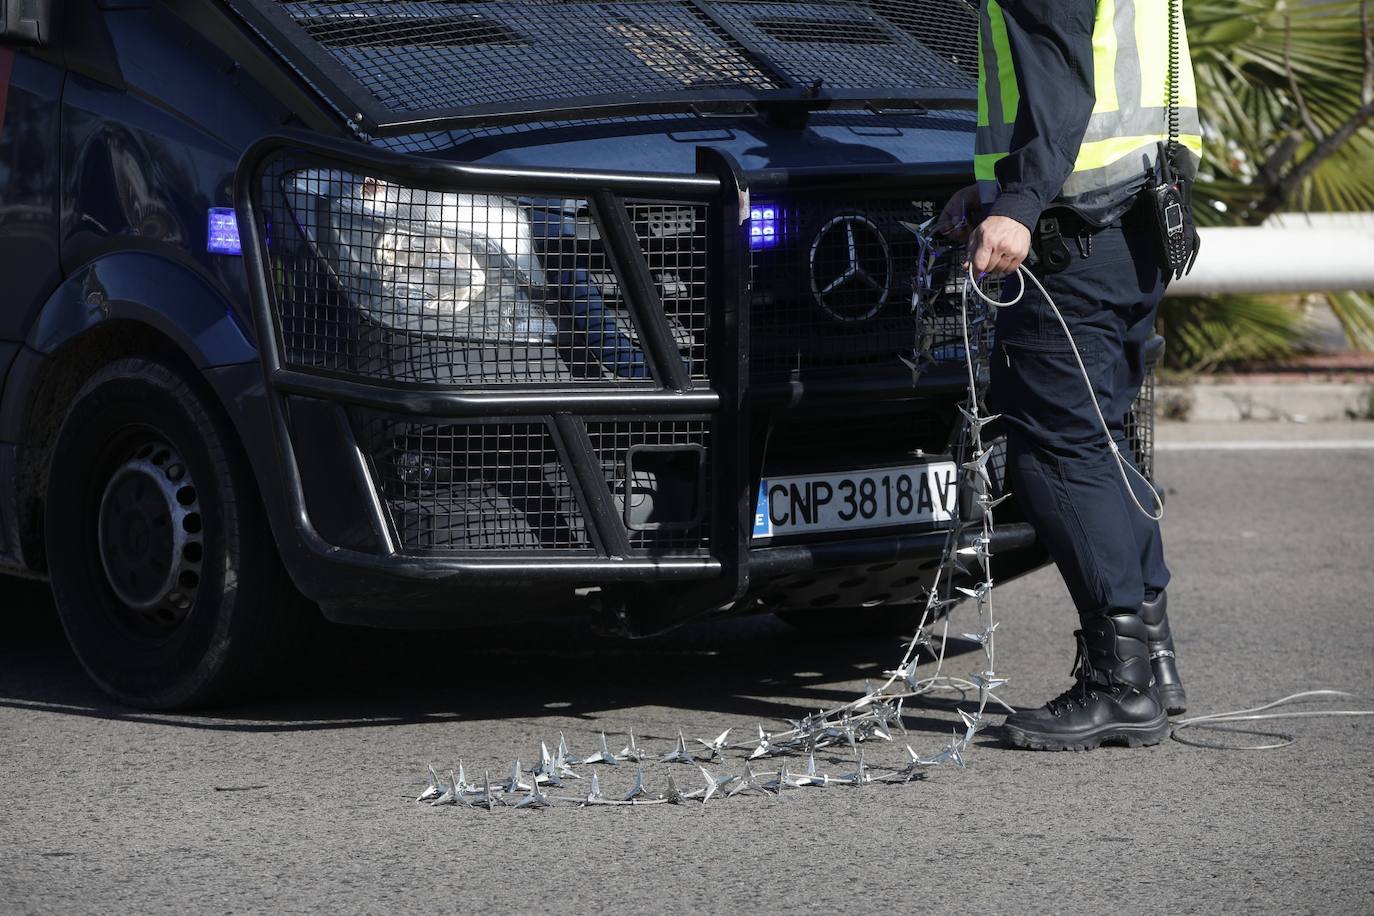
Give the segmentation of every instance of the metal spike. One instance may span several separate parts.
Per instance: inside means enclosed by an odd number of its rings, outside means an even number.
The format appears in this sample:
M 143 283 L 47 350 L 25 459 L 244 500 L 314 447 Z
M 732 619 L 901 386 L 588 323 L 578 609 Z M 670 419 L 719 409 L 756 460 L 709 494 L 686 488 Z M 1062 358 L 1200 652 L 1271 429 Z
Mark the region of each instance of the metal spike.
M 977 457 L 961 465 L 962 469 L 976 474 L 983 483 L 988 487 L 992 487 L 992 481 L 989 473 L 987 469 L 987 463 L 992 453 L 991 451 L 982 451 Z
M 960 716 L 964 723 L 966 731 L 963 741 L 966 745 L 970 743 L 976 734 L 987 726 L 981 711 L 971 715 L 961 708 L 958 711 Z
M 769 789 L 759 779 L 752 769 L 750 763 L 746 760 L 744 775 L 738 778 L 738 784 L 730 789 L 727 793 L 727 797 L 732 797 L 745 792 L 751 791 L 769 794 Z
M 641 762 L 647 753 L 637 745 L 633 731 L 629 731 L 629 744 L 620 752 L 616 756 L 618 760 Z
M 474 787 L 467 782 L 463 761 L 459 760 L 457 774 L 457 788 L 460 793 L 466 793 L 471 791 Z
M 512 764 L 511 776 L 501 787 L 503 792 L 510 793 L 514 793 L 530 789 L 530 784 L 524 783 L 521 779 L 521 767 L 518 757 Z
M 908 743 L 905 748 L 910 758 L 907 764 L 893 776 L 899 778 L 904 784 L 916 779 L 925 778 L 924 770 L 933 763 L 918 756 Z
M 443 795 L 442 780 L 437 774 L 432 764 L 428 768 L 429 784 L 416 799 L 417 802 L 427 801 L 435 799 Z
M 748 760 L 752 760 L 762 757 L 771 755 L 774 751 L 774 747 L 771 741 L 772 736 L 766 733 L 761 724 L 758 726 L 759 744 L 749 756 Z
M 694 759 L 686 748 L 684 734 L 679 730 L 679 736 L 675 748 L 661 757 L 661 761 L 667 763 L 675 762 L 686 763 L 695 763 Z
M 700 797 L 704 804 L 721 788 L 739 778 L 731 774 L 719 776 L 714 776 L 704 767 L 698 766 L 704 780 L 704 788 L 695 792 L 689 793 L 687 797 Z
M 985 512 L 992 510 L 1010 498 L 1011 494 L 1008 493 L 994 499 L 989 494 L 985 493 L 978 496 L 978 501 Z
M 573 771 L 569 765 L 565 756 L 566 746 L 560 737 L 560 748 L 552 762 L 551 771 L 551 775 L 558 779 L 568 778 L 575 779 L 580 779 L 581 777 Z
M 449 783 L 442 794 L 436 799 L 430 802 L 430 806 L 452 805 L 457 804 L 462 800 L 457 778 L 451 771 L 449 775 Z
M 861 786 L 871 781 L 867 771 L 863 750 L 861 748 L 858 753 L 857 769 L 853 772 L 837 778 L 836 782 Z
M 763 784 L 763 788 L 781 794 L 784 789 L 796 787 L 792 784 L 791 777 L 788 773 L 786 765 L 784 764 L 773 779 Z
M 962 757 L 957 734 L 951 742 L 940 754 L 937 759 L 941 762 L 948 762 L 953 764 L 961 769 L 965 768 L 965 763 Z
M 541 741 L 540 754 L 540 763 L 532 772 L 535 784 L 545 783 L 559 787 L 563 786 L 560 780 L 559 768 L 550 754 L 546 743 Z
M 917 692 L 919 689 L 915 676 L 918 664 L 913 660 L 896 669 L 883 672 L 887 676 L 901 680 L 910 691 Z
M 546 807 L 550 806 L 549 798 L 543 794 L 537 783 L 529 789 L 529 793 L 514 806 L 516 809 L 529 808 Z
M 494 810 L 495 800 L 494 792 L 489 769 L 484 772 L 484 791 L 482 797 L 482 801 L 489 812 Z
M 728 737 L 732 729 L 727 728 L 712 741 L 708 742 L 702 739 L 694 739 L 706 749 L 708 753 L 708 761 L 721 757 Z
M 600 750 L 582 761 L 584 765 L 597 764 L 605 764 L 613 766 L 618 766 L 618 758 L 609 751 L 606 734 L 603 730 L 600 735 Z
M 966 632 L 961 634 L 962 638 L 976 642 L 984 647 L 989 643 L 1000 623 L 1001 622 L 995 622 L 978 632 Z
M 963 417 L 966 424 L 975 435 L 983 428 L 1000 418 L 1001 414 L 995 414 L 984 416 L 970 410 L 962 404 L 957 407 L 959 412 Z M 971 325 L 979 319 L 974 319 L 970 323 Z
M 1008 679 L 1004 678 L 996 677 L 992 671 L 971 674 L 969 679 L 983 691 L 992 691 L 1008 683 Z
M 647 796 L 648 793 L 644 783 L 642 765 L 637 770 L 634 784 L 628 793 L 624 796 L 624 801 L 631 801 L 637 798 Z
M 813 753 L 808 755 L 807 767 L 805 773 L 797 778 L 795 783 L 799 786 L 823 787 L 829 782 L 829 778 L 818 774 L 816 761 Z

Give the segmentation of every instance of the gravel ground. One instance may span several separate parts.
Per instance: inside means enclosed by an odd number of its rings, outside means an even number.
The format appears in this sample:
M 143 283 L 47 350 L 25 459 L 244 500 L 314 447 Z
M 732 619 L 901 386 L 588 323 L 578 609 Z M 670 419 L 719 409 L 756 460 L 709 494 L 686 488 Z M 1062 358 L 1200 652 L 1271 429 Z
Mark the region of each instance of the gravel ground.
M 146 715 L 110 707 L 85 681 L 42 594 L 33 586 L 0 579 L 0 606 L 9 621 L 0 654 L 0 911 L 38 912 L 323 910 L 361 912 L 431 909 L 535 912 L 665 912 L 797 909 L 1031 911 L 1374 911 L 1373 721 L 1354 718 L 1278 722 L 1298 743 L 1269 753 L 1205 750 L 1170 741 L 1153 749 L 1047 754 L 1009 750 L 995 728 L 981 735 L 964 771 L 942 769 L 907 787 L 830 788 L 686 807 L 489 813 L 414 805 L 425 764 L 464 760 L 469 771 L 502 770 L 563 730 L 575 751 L 587 754 L 603 728 L 619 748 L 629 727 L 652 749 L 666 751 L 678 732 L 705 737 L 845 699 L 899 655 L 892 638 L 806 639 L 768 617 L 702 626 L 634 646 L 586 635 L 582 623 L 431 636 L 339 631 L 301 648 L 309 660 L 287 700 L 205 716 Z M 1190 449 L 1160 454 L 1159 473 L 1170 489 L 1165 538 L 1175 575 L 1170 601 L 1194 713 L 1249 705 L 1317 686 L 1371 695 L 1374 469 L 1369 452 L 1279 450 L 1216 453 Z M 1067 684 L 1073 618 L 1059 577 L 1050 569 L 999 589 L 999 666 L 1010 702 L 1037 704 Z M 957 716 L 945 702 L 909 709 L 906 723 L 919 750 L 937 750 Z M 1278 439 L 1275 431 L 1244 423 L 1230 428 L 1165 427 L 1164 439 Z M 1372 438 L 1367 424 L 1325 428 L 1316 437 Z M 691 769 L 658 764 L 647 772 L 651 787 Z M 607 790 L 628 788 L 631 772 L 602 770 Z M 821 756 L 822 770 L 845 773 L 851 762 L 840 754 Z M 897 743 L 870 748 L 870 761 L 897 761 Z M 951 671 L 974 670 L 976 656 L 955 656 Z

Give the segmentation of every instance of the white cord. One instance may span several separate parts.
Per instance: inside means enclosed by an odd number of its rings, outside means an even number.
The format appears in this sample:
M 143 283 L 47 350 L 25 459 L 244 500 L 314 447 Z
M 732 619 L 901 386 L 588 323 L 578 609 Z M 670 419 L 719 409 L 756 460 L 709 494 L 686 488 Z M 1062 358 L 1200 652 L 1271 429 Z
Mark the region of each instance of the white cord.
M 1025 294 L 1027 277 L 1035 285 L 1052 311 L 1063 330 L 1087 390 L 1089 400 L 1093 407 L 1128 494 L 1140 512 L 1153 521 L 1159 521 L 1163 518 L 1164 510 L 1163 502 L 1154 487 L 1135 466 L 1124 458 L 1112 434 L 1099 405 L 1092 383 L 1070 330 L 1055 302 L 1032 272 L 1021 264 L 1015 273 L 1020 283 L 1020 289 L 1013 299 L 1004 302 L 994 299 L 982 291 L 974 277 L 972 263 L 966 266 L 968 282 L 965 286 L 994 308 L 1005 308 L 1018 304 Z M 1152 495 L 1156 511 L 1147 510 L 1136 495 L 1128 473 L 1132 473 L 1143 482 Z
M 1264 711 L 1296 701 L 1321 697 L 1338 698 L 1354 698 L 1353 694 L 1344 691 L 1322 689 L 1295 693 L 1269 703 L 1245 709 L 1195 716 L 1175 721 L 1173 725 L 1173 738 L 1181 743 L 1212 749 L 1237 750 L 1266 750 L 1287 746 L 1296 740 L 1294 736 L 1282 733 L 1240 729 L 1219 729 L 1222 724 L 1294 718 L 1307 718 L 1374 715 L 1374 710 L 1310 710 L 1276 713 L 1268 713 Z M 1212 728 L 1280 739 L 1277 743 L 1258 745 L 1231 745 L 1202 742 L 1181 737 L 1178 732 L 1191 727 Z

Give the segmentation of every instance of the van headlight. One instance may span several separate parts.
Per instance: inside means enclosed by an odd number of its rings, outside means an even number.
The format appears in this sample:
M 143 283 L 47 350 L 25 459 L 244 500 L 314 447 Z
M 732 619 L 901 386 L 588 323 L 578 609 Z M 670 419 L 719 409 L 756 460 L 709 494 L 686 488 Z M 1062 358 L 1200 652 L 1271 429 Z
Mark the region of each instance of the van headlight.
M 507 197 L 415 189 L 335 170 L 303 170 L 287 175 L 283 183 L 288 204 L 301 232 L 356 307 L 371 321 L 397 331 L 484 344 L 546 345 L 555 342 L 559 328 L 537 297 L 544 284 L 542 268 L 534 251 L 529 219 L 521 205 Z

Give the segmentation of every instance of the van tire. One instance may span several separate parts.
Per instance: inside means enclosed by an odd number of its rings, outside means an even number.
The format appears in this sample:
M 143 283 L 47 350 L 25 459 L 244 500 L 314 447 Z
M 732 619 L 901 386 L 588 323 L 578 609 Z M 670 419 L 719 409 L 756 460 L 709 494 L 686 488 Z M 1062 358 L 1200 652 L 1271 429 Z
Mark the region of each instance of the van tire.
M 72 400 L 53 449 L 44 518 L 49 573 L 59 617 L 76 656 L 99 687 L 122 704 L 153 709 L 179 709 L 237 701 L 269 684 L 292 646 L 307 610 L 282 569 L 251 472 L 232 429 L 212 400 L 184 373 L 160 361 L 123 357 L 99 369 Z

